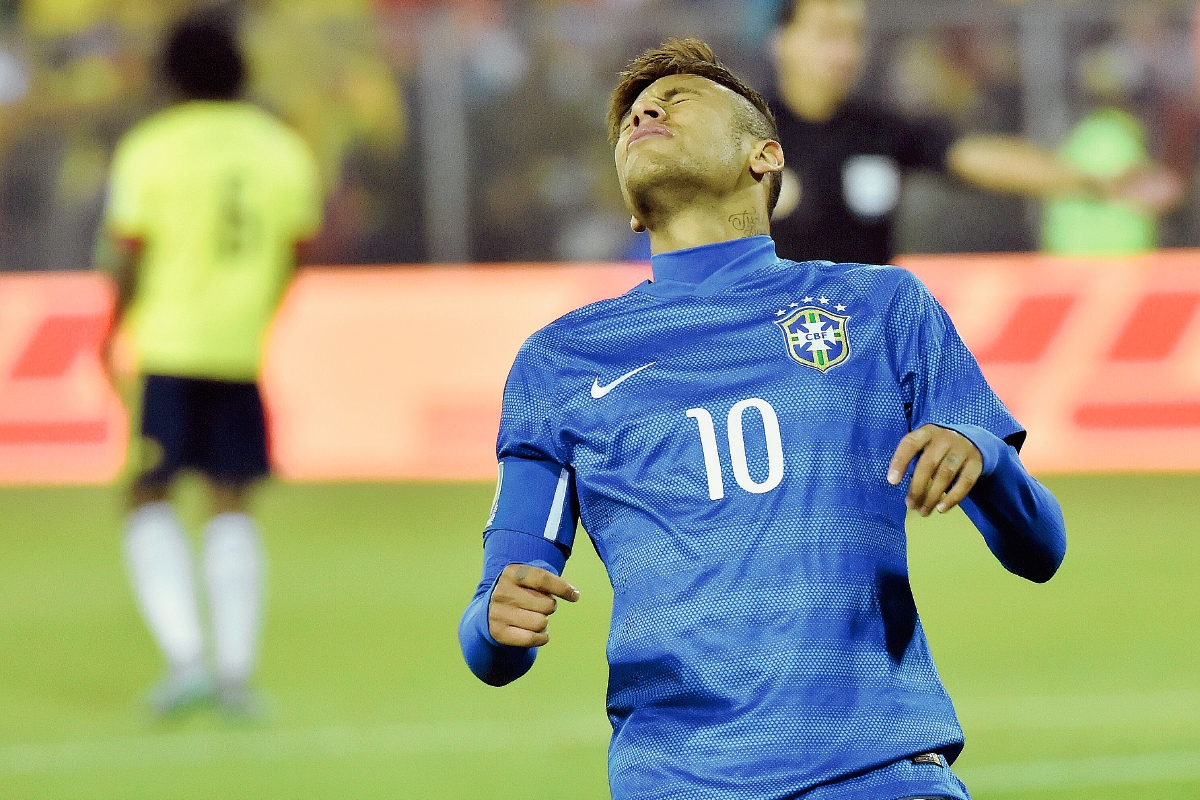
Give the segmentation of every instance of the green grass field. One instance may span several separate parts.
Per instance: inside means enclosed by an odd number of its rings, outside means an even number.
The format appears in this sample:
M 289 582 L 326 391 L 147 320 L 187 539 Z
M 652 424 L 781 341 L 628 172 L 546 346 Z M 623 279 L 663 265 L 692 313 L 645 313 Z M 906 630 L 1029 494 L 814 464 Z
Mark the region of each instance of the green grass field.
M 494 489 L 481 485 L 269 485 L 257 501 L 271 562 L 270 600 L 259 683 L 272 699 L 268 718 L 239 726 L 207 710 L 177 723 L 154 723 L 142 709 L 140 695 L 161 673 L 159 657 L 135 610 L 120 560 L 120 494 L 110 489 L 25 489 L 0 492 L 0 798 L 440 798 L 471 799 L 607 798 L 604 641 L 611 597 L 602 567 L 589 546 L 580 547 L 567 572 L 584 596 L 553 620 L 554 639 L 531 674 L 504 690 L 483 686 L 468 673 L 457 652 L 456 621 L 478 578 L 479 530 Z M 914 590 L 944 680 L 956 700 L 969 742 L 957 767 L 977 798 L 1196 800 L 1200 788 L 1200 476 L 1050 478 L 1067 512 L 1071 548 L 1061 573 L 1047 586 L 1030 585 L 1002 571 L 961 513 L 911 524 L 910 550 Z M 195 487 L 182 496 L 187 518 L 200 522 Z

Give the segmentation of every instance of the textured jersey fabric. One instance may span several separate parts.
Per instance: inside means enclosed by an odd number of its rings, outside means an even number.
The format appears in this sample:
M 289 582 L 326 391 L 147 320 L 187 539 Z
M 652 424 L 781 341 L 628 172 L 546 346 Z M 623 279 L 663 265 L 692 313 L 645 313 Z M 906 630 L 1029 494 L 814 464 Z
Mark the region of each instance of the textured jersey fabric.
M 773 218 L 771 227 L 780 256 L 801 261 L 812 259 L 880 264 L 892 261 L 892 234 L 904 171 L 914 169 L 945 170 L 947 153 L 955 137 L 951 126 L 934 118 L 915 122 L 881 107 L 850 100 L 829 121 L 809 122 L 792 113 L 782 102 L 774 104 L 787 166 L 800 179 L 800 202 L 790 214 Z
M 503 463 L 537 461 L 546 499 L 565 472 L 572 495 L 561 513 L 576 512 L 607 568 L 615 593 L 609 644 L 610 783 L 614 798 L 789 798 L 935 750 L 956 757 L 963 734 L 933 664 L 909 588 L 904 527 L 904 489 L 884 480 L 891 455 L 903 434 L 926 423 L 974 427 L 1017 444 L 1024 433 L 987 384 L 943 310 L 915 277 L 900 268 L 781 260 L 769 237 L 755 237 L 654 257 L 655 282 L 569 314 L 529 338 L 514 363 L 505 392 L 498 453 Z M 544 499 L 534 521 L 515 525 L 531 541 L 569 545 Z M 947 794 L 944 775 L 917 791 Z M 504 478 L 496 518 L 505 514 Z
M 939 766 L 925 763 L 915 763 L 908 757 L 892 763 L 833 782 L 824 784 L 806 792 L 793 800 L 950 800 L 970 797 L 966 788 L 946 762 Z
M 130 309 L 142 370 L 147 373 L 254 382 L 259 370 L 262 338 L 294 265 L 296 243 L 314 234 L 321 220 L 322 196 L 315 159 L 299 135 L 262 110 L 241 102 L 195 101 L 170 108 L 139 124 L 125 137 L 114 156 L 106 221 L 115 236 L 140 240 L 143 244 L 133 305 Z

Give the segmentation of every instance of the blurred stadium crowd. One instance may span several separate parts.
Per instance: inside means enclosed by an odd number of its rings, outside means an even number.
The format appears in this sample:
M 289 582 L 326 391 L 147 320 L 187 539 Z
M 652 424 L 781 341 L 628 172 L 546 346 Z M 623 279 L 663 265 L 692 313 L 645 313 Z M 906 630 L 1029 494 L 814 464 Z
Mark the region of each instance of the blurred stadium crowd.
M 236 20 L 251 65 L 251 97 L 301 130 L 320 157 L 328 194 L 326 226 L 308 258 L 324 263 L 377 263 L 620 259 L 638 253 L 614 176 L 602 114 L 616 72 L 631 56 L 673 34 L 707 38 L 733 68 L 770 92 L 770 39 L 778 0 L 455 0 L 244 0 L 215 7 Z M 1151 154 L 1194 186 L 1198 111 L 1190 2 L 1035 2 L 875 0 L 871 5 L 871 59 L 858 91 L 910 114 L 948 117 L 959 130 L 1020 133 L 1054 147 L 1090 108 L 1117 103 L 1139 119 Z M 111 149 L 128 126 L 167 102 L 157 71 L 162 32 L 174 18 L 208 4 L 184 0 L 2 0 L 0 9 L 0 270 L 83 270 L 91 265 Z M 1036 246 L 1035 217 L 1024 201 L 969 189 L 942 176 L 920 175 L 906 182 L 896 241 L 900 252 L 1023 250 Z M 1162 222 L 1161 245 L 1200 245 L 1200 192 L 1190 191 L 1186 202 Z

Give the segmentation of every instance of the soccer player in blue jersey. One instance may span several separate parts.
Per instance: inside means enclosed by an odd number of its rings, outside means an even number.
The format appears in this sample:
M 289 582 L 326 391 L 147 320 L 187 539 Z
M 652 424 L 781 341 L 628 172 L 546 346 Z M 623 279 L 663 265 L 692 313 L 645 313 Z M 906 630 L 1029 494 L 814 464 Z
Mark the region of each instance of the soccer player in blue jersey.
M 767 105 L 696 40 L 676 40 L 633 61 L 613 94 L 609 116 L 618 175 L 636 227 L 650 231 L 654 279 L 617 298 L 570 313 L 530 337 L 516 358 L 506 386 L 498 447 L 500 483 L 485 533 L 483 579 L 459 626 L 463 652 L 472 671 L 487 684 L 505 685 L 530 669 L 558 599 L 576 602 L 579 592 L 560 577 L 581 521 L 607 568 L 615 592 L 609 644 L 610 787 L 614 798 L 873 800 L 969 797 L 949 767 L 963 747 L 963 734 L 932 661 L 907 578 L 905 515 L 962 506 L 1003 566 L 1038 583 L 1051 578 L 1065 554 L 1065 524 L 1054 496 L 1026 473 L 1017 455 L 1026 434 L 990 388 L 941 307 L 913 275 L 895 267 L 780 260 L 767 230 L 785 159 Z

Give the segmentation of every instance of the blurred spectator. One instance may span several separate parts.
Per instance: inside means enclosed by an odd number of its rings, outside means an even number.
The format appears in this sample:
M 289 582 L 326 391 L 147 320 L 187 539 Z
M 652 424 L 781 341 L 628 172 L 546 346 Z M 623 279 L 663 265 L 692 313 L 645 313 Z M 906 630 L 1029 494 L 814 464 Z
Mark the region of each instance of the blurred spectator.
M 387 225 L 386 210 L 388 196 L 404 195 L 408 187 L 388 182 L 386 176 L 405 145 L 407 129 L 404 100 L 391 65 L 385 60 L 381 34 L 369 0 L 254 0 L 248 4 L 244 35 L 250 67 L 252 96 L 300 131 L 317 154 L 326 186 L 331 190 L 330 214 L 321 238 L 312 244 L 311 258 L 329 263 L 366 260 L 419 260 L 419 250 L 407 239 L 420 239 L 420 230 L 391 230 L 397 248 L 391 252 L 362 253 Z
M 1123 23 L 1111 42 L 1087 50 L 1079 60 L 1078 81 L 1088 94 L 1093 109 L 1074 126 L 1060 149 L 1061 156 L 1095 181 L 1116 187 L 1119 198 L 1063 197 L 1046 202 L 1042 222 L 1042 250 L 1052 253 L 1071 255 L 1116 255 L 1146 252 L 1158 246 L 1158 217 L 1182 201 L 1185 186 L 1182 174 L 1192 173 L 1191 145 L 1195 137 L 1194 114 L 1180 108 L 1178 101 L 1190 81 L 1184 42 L 1170 43 L 1158 7 L 1142 2 L 1123 16 Z M 1170 154 L 1177 170 L 1156 166 L 1151 159 L 1146 132 L 1138 117 L 1159 121 L 1155 128 L 1176 146 Z
M 891 61 L 885 66 L 884 89 L 900 110 L 908 117 L 947 117 L 959 131 L 971 130 L 1010 133 L 1019 133 L 1021 104 L 1015 41 L 1009 36 L 997 36 L 995 30 L 977 25 L 955 24 L 943 29 L 918 31 L 905 36 L 899 44 Z
M 603 66 L 618 59 L 612 8 L 582 3 L 492 5 L 487 15 L 478 14 L 471 36 L 471 128 L 477 191 L 473 199 L 475 228 L 474 257 L 481 261 L 542 260 L 603 261 L 620 257 L 632 235 L 613 171 L 602 120 L 594 109 L 604 107 L 608 89 L 602 78 Z M 522 37 L 517 31 L 536 32 Z
M 0 269 L 80 269 L 89 265 L 102 205 L 103 177 L 116 140 L 136 119 L 165 102 L 163 89 L 152 69 L 162 29 L 193 7 L 214 5 L 197 0 L 25 0 L 0 36 L 0 264 Z M 416 155 L 407 151 L 405 104 L 396 70 L 409 54 L 389 49 L 369 0 L 245 0 L 217 5 L 242 22 L 240 26 L 251 62 L 251 97 L 298 127 L 320 155 L 326 186 L 332 193 L 333 223 L 311 250 L 311 258 L 327 261 L 417 261 L 423 257 Z
M 782 8 L 774 52 L 778 77 L 780 134 L 789 166 L 772 228 L 781 255 L 799 260 L 818 259 L 885 264 L 893 258 L 892 231 L 904 171 L 918 169 L 944 171 L 981 188 L 1039 198 L 1073 197 L 1091 201 L 1106 198 L 1138 203 L 1148 196 L 1144 181 L 1129 180 L 1131 171 L 1144 169 L 1144 162 L 1128 163 L 1120 174 L 1099 176 L 1037 145 L 1012 136 L 973 134 L 958 137 L 948 124 L 931 118 L 914 122 L 884 108 L 853 99 L 851 93 L 866 62 L 866 4 L 860 0 L 789 0 Z
M 759 86 L 786 82 L 785 60 L 770 57 L 771 31 L 781 5 L 790 14 L 793 0 L 345 0 L 215 0 L 238 24 L 251 65 L 250 98 L 297 126 L 318 153 L 329 198 L 326 226 L 310 257 L 323 263 L 406 262 L 435 258 L 438 225 L 426 223 L 439 194 L 462 216 L 462 240 L 452 249 L 476 260 L 593 260 L 620 257 L 641 241 L 628 231 L 599 114 L 613 73 L 633 54 L 672 35 L 694 34 L 711 41 L 731 65 Z M 987 159 L 949 160 L 966 133 L 1015 134 L 1030 123 L 1021 81 L 1021 4 L 952 0 L 937 5 L 884 3 L 872 5 L 870 63 L 863 52 L 861 24 L 852 35 L 859 47 L 843 107 L 884 113 L 893 148 L 852 154 L 885 158 L 854 162 L 855 201 L 895 207 L 851 222 L 835 239 L 855 241 L 863 230 L 884 231 L 891 245 L 871 251 L 884 258 L 899 245 L 908 250 L 1034 247 L 1022 199 L 970 188 L 977 184 L 1030 195 L 1013 175 L 978 174 L 981 163 L 999 164 L 1015 154 L 994 140 Z M 118 137 L 136 120 L 165 102 L 152 68 L 159 33 L 175 19 L 214 0 L 24 0 L 0 5 L 0 269 L 71 269 L 87 267 L 103 200 L 102 176 Z M 1066 32 L 1054 57 L 1079 66 L 1059 108 L 1076 121 L 1098 106 L 1084 76 L 1099 71 L 1118 76 L 1125 96 L 1117 106 L 1139 122 L 1147 154 L 1190 182 L 1195 158 L 1196 107 L 1185 22 L 1168 2 L 1064 5 Z M 424 82 L 444 54 L 427 52 L 430 23 L 448 18 L 460 55 L 449 56 L 462 82 L 449 102 Z M 843 175 L 834 167 L 823 190 L 811 180 L 791 197 L 801 205 L 777 223 L 777 232 L 799 225 L 817 194 L 843 197 Z M 1164 242 L 1200 244 L 1200 192 L 1189 209 L 1160 219 Z M 447 107 L 463 142 L 454 181 L 432 187 L 448 154 L 439 145 Z M 803 146 L 787 148 L 793 173 L 802 179 Z M 787 112 L 784 127 L 832 125 Z M 791 105 L 781 90 L 779 108 Z

